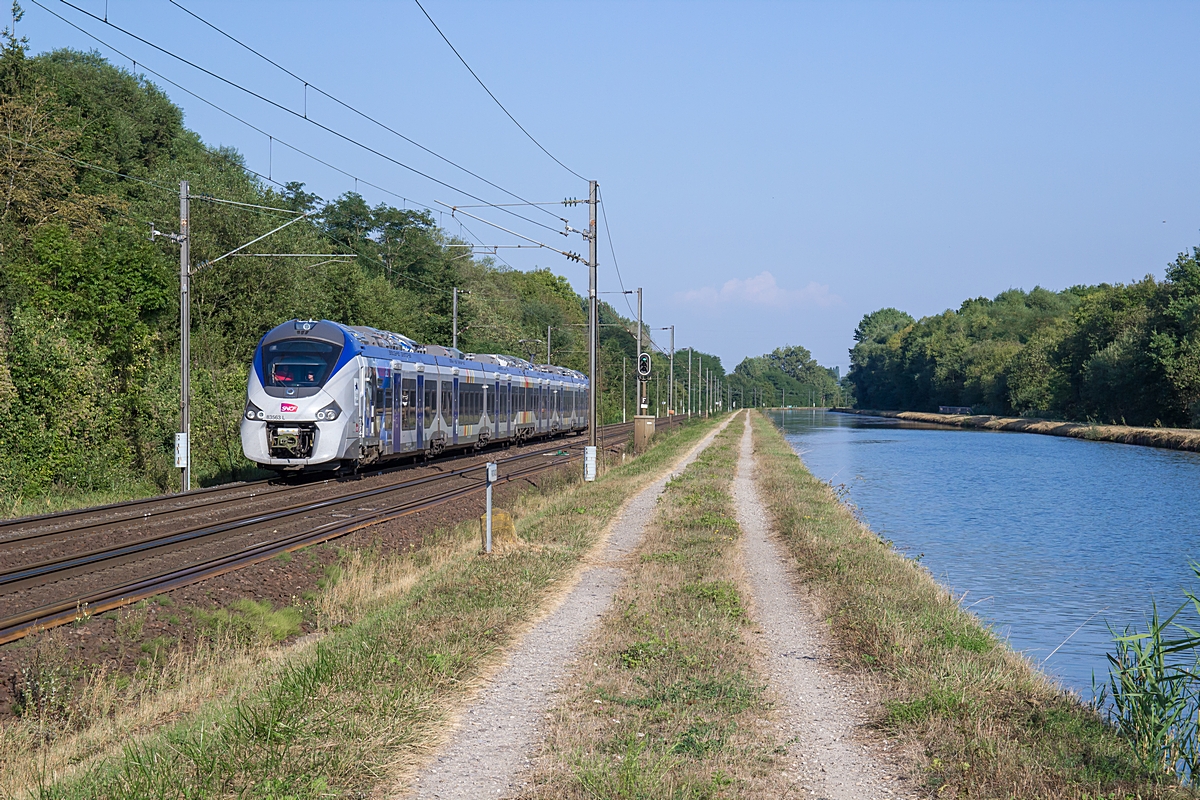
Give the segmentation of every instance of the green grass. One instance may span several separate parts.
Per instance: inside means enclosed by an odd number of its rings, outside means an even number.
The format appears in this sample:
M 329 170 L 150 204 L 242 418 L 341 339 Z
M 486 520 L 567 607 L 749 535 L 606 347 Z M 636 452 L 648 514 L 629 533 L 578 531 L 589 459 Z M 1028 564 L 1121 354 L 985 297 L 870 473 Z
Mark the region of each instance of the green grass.
M 293 607 L 274 608 L 270 602 L 246 598 L 234 602 L 229 607 L 213 610 L 191 609 L 190 614 L 200 628 L 215 636 L 231 635 L 235 638 L 250 642 L 264 641 L 269 642 L 279 642 L 299 633 L 301 629 L 302 613 L 300 609 Z
M 579 800 L 625 800 L 629 798 L 775 798 L 787 790 L 773 765 L 776 743 L 762 723 L 770 709 L 753 649 L 740 586 L 737 557 L 741 533 L 733 517 L 731 487 L 743 425 L 737 419 L 690 467 L 668 483 L 627 580 L 566 684 L 570 687 L 553 713 L 531 797 Z
M 1150 798 L 1193 796 L 1140 765 L 1128 744 L 1077 698 L 1063 693 L 1019 655 L 1015 654 L 932 580 L 927 570 L 900 555 L 859 523 L 829 487 L 812 476 L 776 429 L 762 415 L 754 416 L 761 493 L 776 527 L 819 606 L 845 663 L 868 673 L 878 688 L 882 705 L 875 724 L 890 737 L 897 737 L 921 756 L 925 788 L 938 797 L 1063 798 L 1135 797 Z
M 405 557 L 431 564 L 409 593 L 309 646 L 257 681 L 258 688 L 222 702 L 210 703 L 173 726 L 128 743 L 120 756 L 102 760 L 46 788 L 43 798 L 187 797 L 269 797 L 303 799 L 334 796 L 365 796 L 389 781 L 389 770 L 423 752 L 445 729 L 448 708 L 485 666 L 493 661 L 559 582 L 571 574 L 626 497 L 669 464 L 710 426 L 703 423 L 679 426 L 659 435 L 649 452 L 607 472 L 596 483 L 561 486 L 538 510 L 518 520 L 518 533 L 526 544 L 497 557 L 480 557 L 466 544 L 478 541 L 475 522 L 459 527 L 431 545 L 457 554 L 435 562 L 426 550 Z M 290 610 L 236 605 L 202 618 L 214 625 L 246 624 L 273 636 L 285 630 L 291 618 L 277 619 Z M 569 513 L 576 508 L 587 508 L 588 514 Z

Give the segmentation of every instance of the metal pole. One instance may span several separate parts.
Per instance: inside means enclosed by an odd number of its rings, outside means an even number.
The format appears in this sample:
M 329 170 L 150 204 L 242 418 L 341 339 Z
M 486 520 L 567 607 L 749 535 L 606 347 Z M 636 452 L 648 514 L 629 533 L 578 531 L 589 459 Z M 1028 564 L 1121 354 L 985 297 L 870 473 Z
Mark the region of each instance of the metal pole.
M 189 491 L 192 487 L 190 440 L 190 207 L 189 182 L 185 180 L 180 182 L 180 231 L 181 237 L 180 262 L 181 363 L 181 432 L 183 436 L 183 491 Z
M 693 350 L 689 346 L 688 359 L 688 382 L 687 405 L 687 414 L 690 419 L 692 413 L 693 398 L 692 391 L 692 362 Z
M 670 406 L 672 411 L 675 411 L 675 326 L 671 325 L 671 384 L 667 389 L 667 405 Z
M 547 365 L 551 364 L 551 326 L 547 326 L 547 337 L 546 341 L 547 345 L 547 356 L 546 363 Z
M 627 394 L 627 356 L 623 356 L 622 393 L 622 420 L 624 424 L 627 420 L 626 404 Z
M 589 423 L 588 446 L 592 448 L 591 455 L 593 466 L 592 478 L 594 478 L 597 438 L 597 389 L 598 326 L 597 283 L 598 248 L 597 243 L 597 224 L 598 182 L 589 180 L 589 363 Z M 585 462 L 585 481 L 588 476 Z
M 637 304 L 638 309 L 637 332 L 637 352 L 639 360 L 642 352 L 642 287 L 637 288 L 637 295 L 638 299 Z M 642 381 L 639 374 L 635 415 L 645 413 L 642 400 L 642 394 L 645 381 Z
M 458 290 L 456 287 L 452 289 L 453 302 L 452 300 L 452 348 L 457 350 L 457 329 L 458 303 L 457 299 L 458 295 Z
M 656 384 L 655 401 L 656 399 L 655 408 L 655 417 L 659 417 L 660 403 L 660 376 L 656 370 L 655 376 Z
M 494 461 L 486 464 L 485 476 L 486 478 L 486 513 L 485 536 L 485 552 L 489 554 L 492 552 L 492 525 L 493 519 L 492 514 L 493 484 L 497 479 L 497 465 Z

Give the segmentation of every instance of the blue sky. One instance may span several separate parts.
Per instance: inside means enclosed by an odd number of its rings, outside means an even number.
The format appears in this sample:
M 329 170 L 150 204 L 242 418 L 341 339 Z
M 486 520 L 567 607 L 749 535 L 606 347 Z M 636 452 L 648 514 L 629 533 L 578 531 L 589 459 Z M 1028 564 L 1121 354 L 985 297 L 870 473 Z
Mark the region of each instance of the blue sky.
M 1200 61 L 1193 41 L 1200 17 L 1197 3 L 681 3 L 427 2 L 426 8 L 483 80 L 526 128 L 571 169 L 600 181 L 623 283 L 645 288 L 645 315 L 650 326 L 676 325 L 676 344 L 717 352 L 728 366 L 783 344 L 804 344 L 825 364 L 846 366 L 854 327 L 863 314 L 890 304 L 920 317 L 1010 288 L 1124 281 L 1161 271 L 1177 253 L 1200 243 Z M 545 156 L 493 104 L 412 2 L 180 2 L 309 81 L 428 147 L 531 201 L 586 196 L 586 185 Z M 365 152 L 146 47 L 54 0 L 39 0 L 150 67 L 280 138 L 420 205 L 475 202 Z M 298 111 L 304 108 L 304 86 L 215 34 L 166 1 L 72 0 L 79 6 L 170 49 Z M 207 143 L 237 147 L 252 168 L 284 181 L 299 180 L 327 199 L 355 188 L 354 180 L 292 153 L 171 86 L 164 87 Z M 308 91 L 308 115 L 411 166 L 495 203 L 508 197 Z M 128 69 L 131 63 L 29 3 L 18 29 L 36 52 L 59 47 L 94 48 Z M 586 269 L 547 251 L 509 250 L 503 257 L 516 268 L 550 267 L 586 292 Z M 492 209 L 471 212 L 558 247 L 586 253 L 586 245 Z M 620 288 L 606 240 L 601 248 L 601 291 Z M 487 244 L 513 244 L 517 239 L 466 219 L 470 232 Z M 560 213 L 582 228 L 586 212 L 552 207 L 553 214 L 522 212 L 555 228 Z M 401 200 L 360 184 L 359 191 L 372 202 Z

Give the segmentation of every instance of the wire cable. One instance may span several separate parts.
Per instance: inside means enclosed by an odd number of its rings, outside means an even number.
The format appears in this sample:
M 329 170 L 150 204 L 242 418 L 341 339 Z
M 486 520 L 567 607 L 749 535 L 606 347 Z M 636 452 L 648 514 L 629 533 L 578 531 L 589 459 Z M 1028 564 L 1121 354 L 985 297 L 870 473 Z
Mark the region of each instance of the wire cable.
M 340 174 L 400 200 L 407 205 L 423 205 L 428 210 L 431 204 L 419 202 L 354 175 L 326 161 L 275 136 L 149 67 L 144 62 L 139 66 L 145 71 L 234 120 L 305 157 Z M 87 30 L 53 11 L 37 0 L 29 0 L 33 3 L 61 21 L 117 54 L 137 64 L 133 57 Z M 286 189 L 284 184 L 234 161 L 228 158 L 227 160 L 255 177 L 279 187 Z
M 494 188 L 520 201 L 524 205 L 538 207 L 542 205 L 525 200 L 519 195 L 489 180 L 467 168 L 421 144 L 377 119 L 318 87 L 217 26 L 184 6 L 176 0 L 168 0 L 171 4 L 209 28 L 303 84 L 306 89 L 310 89 L 368 121 L 389 132 L 410 144 Z M 538 208 L 549 215 L 557 217 L 549 211 Z M 487 204 L 496 207 L 504 204 Z
M 425 179 L 477 201 L 490 205 L 485 199 L 433 176 L 359 141 L 348 135 L 277 102 L 230 79 L 220 75 L 103 18 L 77 6 L 67 0 L 58 0 L 63 4 L 170 57 L 255 98 L 279 110 L 292 115 L 342 140 Z M 501 206 L 499 210 L 532 224 L 564 236 L 568 234 Z M 51 13 L 39 0 L 30 0 L 36 5 Z
M 140 178 L 116 171 L 60 153 L 55 152 L 26 141 L 12 137 L 0 132 L 0 136 L 13 143 L 36 150 L 45 154 L 56 157 L 85 168 L 94 170 L 147 185 L 177 194 L 178 189 L 145 179 Z
M 544 153 L 565 170 L 581 180 L 589 180 L 567 166 L 552 154 L 520 124 L 483 82 L 470 66 L 429 14 L 419 0 L 414 0 L 422 12 L 442 38 L 478 83 L 515 125 Z
M 597 186 L 598 203 L 601 207 L 602 217 L 604 223 L 606 236 L 609 244 L 616 272 L 621 290 L 632 317 L 636 315 L 630 303 L 629 298 L 624 285 L 612 240 L 609 225 L 607 218 L 605 205 L 603 201 L 602 192 L 599 186 Z

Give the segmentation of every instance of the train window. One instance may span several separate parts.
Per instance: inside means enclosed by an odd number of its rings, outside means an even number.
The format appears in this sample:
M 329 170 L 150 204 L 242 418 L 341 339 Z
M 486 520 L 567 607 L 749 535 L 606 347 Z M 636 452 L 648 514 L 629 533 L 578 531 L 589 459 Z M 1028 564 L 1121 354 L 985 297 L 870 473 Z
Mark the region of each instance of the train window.
M 424 427 L 428 428 L 433 426 L 437 412 L 437 398 L 438 394 L 437 390 L 438 384 L 436 380 L 426 380 L 424 383 L 424 408 L 423 412 L 424 420 Z
M 384 411 L 390 404 L 388 401 L 388 387 L 389 379 L 384 373 L 384 369 L 377 369 L 374 384 L 375 390 L 374 405 L 377 414 L 382 415 Z
M 407 431 L 416 430 L 416 402 L 417 398 L 416 379 L 406 378 L 401 381 L 401 394 L 400 398 L 401 406 L 401 429 Z
M 263 352 L 263 369 L 267 386 L 288 387 L 318 387 L 323 385 L 329 376 L 341 353 L 342 347 L 333 343 L 309 339 L 286 339 L 266 345 Z
M 495 405 L 495 397 L 496 393 L 492 387 L 485 385 L 484 389 L 485 395 L 485 408 L 486 414 L 489 420 L 494 422 L 496 418 Z
M 440 384 L 441 389 L 440 396 L 440 408 L 444 424 L 450 425 L 453 421 L 452 391 L 453 387 L 451 381 L 442 381 Z

